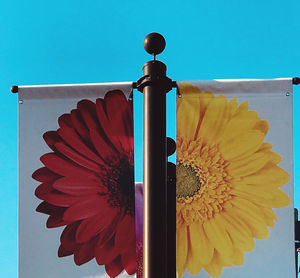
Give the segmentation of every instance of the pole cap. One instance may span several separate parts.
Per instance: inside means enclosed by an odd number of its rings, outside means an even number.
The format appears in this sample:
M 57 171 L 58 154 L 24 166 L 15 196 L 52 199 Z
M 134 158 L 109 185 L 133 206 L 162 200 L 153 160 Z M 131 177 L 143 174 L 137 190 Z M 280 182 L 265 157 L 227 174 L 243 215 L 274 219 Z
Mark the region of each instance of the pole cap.
M 11 90 L 12 93 L 17 93 L 18 91 L 18 86 L 14 85 L 13 85 L 10 90 Z
M 144 38 L 144 40 L 143 45 L 145 50 L 150 54 L 156 56 L 156 55 L 161 53 L 165 48 L 166 44 L 166 42 L 164 38 L 161 34 L 154 32 L 149 34 Z

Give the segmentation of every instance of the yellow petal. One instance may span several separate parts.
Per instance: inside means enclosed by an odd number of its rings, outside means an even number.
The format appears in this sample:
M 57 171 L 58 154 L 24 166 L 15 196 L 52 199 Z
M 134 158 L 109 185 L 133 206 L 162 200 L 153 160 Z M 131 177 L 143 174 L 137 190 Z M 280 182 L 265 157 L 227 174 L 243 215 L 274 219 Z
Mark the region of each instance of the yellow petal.
M 186 262 L 188 249 L 187 233 L 187 229 L 186 225 L 182 225 L 181 227 L 177 228 L 176 235 L 177 241 L 176 246 L 177 250 L 176 255 L 177 255 L 176 259 L 177 271 L 179 273 L 183 273 L 185 269 Z
M 201 95 L 200 96 L 200 116 L 196 130 L 195 136 L 194 139 L 195 140 L 200 138 L 199 133 L 202 122 L 208 106 L 213 99 L 214 97 L 212 93 L 208 91 L 206 91 Z
M 233 259 L 233 264 L 239 266 L 243 265 L 244 263 L 244 253 L 241 251 L 237 249 L 235 249 L 234 252 L 233 257 L 232 255 Z
M 196 96 L 202 93 L 202 92 L 199 87 L 195 86 L 194 86 L 191 84 L 186 82 L 182 82 L 179 86 L 179 91 L 182 96 L 186 97 L 192 96 Z
M 236 115 L 243 112 L 244 111 L 248 111 L 248 101 L 247 100 L 245 101 L 239 106 L 235 115 Z
M 184 271 L 180 272 L 177 270 L 176 272 L 176 276 L 177 278 L 181 278 L 184 273 Z
M 265 120 L 261 120 L 259 121 L 255 124 L 254 129 L 256 129 L 262 132 L 266 135 L 268 131 L 269 127 L 269 125 L 268 121 Z
M 203 106 L 203 111 L 202 113 L 206 111 L 207 108 L 210 103 L 214 98 L 214 96 L 212 92 L 208 91 L 204 91 L 203 95 L 202 93 L 200 100 L 202 108 Z M 204 115 L 203 113 L 202 116 Z
M 215 217 L 207 221 L 203 224 L 204 230 L 211 244 L 221 253 L 229 256 L 231 255 L 233 251 L 233 247 L 232 242 L 225 229 L 224 225 L 223 220 L 220 215 L 216 215 Z
M 226 126 L 224 133 L 222 136 L 222 141 L 226 141 L 231 139 L 239 135 L 240 134 L 250 130 L 254 127 L 259 120 L 259 118 L 256 112 L 254 111 L 243 111 L 243 110 L 238 113 L 231 119 L 230 120 Z
M 272 209 L 272 208 L 265 207 L 261 207 L 261 209 L 264 215 L 264 219 L 265 219 L 268 226 L 273 228 L 274 226 L 274 221 L 278 221 L 278 219 L 276 215 Z
M 278 164 L 282 161 L 282 157 L 278 154 L 274 152 L 269 152 L 268 154 L 270 158 L 270 162 L 275 163 L 273 164 Z
M 218 278 L 222 273 L 222 264 L 221 266 L 217 260 L 216 256 L 214 256 L 214 260 L 211 263 L 204 267 L 205 271 L 211 276 L 215 278 Z
M 198 138 L 201 137 L 206 142 L 217 142 L 219 137 L 222 133 L 229 119 L 230 113 L 229 115 L 228 102 L 224 96 L 220 95 L 213 99 L 208 106 L 202 121 L 198 136 Z
M 230 118 L 232 118 L 235 113 L 236 113 L 238 105 L 237 97 L 234 97 L 234 99 L 233 97 L 229 103 L 229 110 Z
M 231 162 L 230 163 L 227 169 L 229 170 L 230 175 L 234 177 L 247 176 L 256 172 L 265 166 L 266 163 L 270 160 L 270 156 L 264 153 L 256 153 L 243 159 L 235 160 Z
M 204 266 L 208 264 L 212 259 L 214 251 L 214 249 L 207 237 L 203 228 L 203 224 L 199 222 L 194 222 L 189 226 L 190 232 L 191 249 L 192 257 L 192 264 L 195 265 L 194 268 L 196 273 L 196 271 L 197 265 L 201 270 L 201 266 Z
M 260 206 L 273 207 L 273 202 L 271 194 L 272 194 L 272 190 L 257 186 L 243 184 L 243 186 L 236 186 L 236 187 L 232 189 L 231 193 L 235 196 L 240 197 L 253 203 Z
M 238 196 L 251 202 L 261 207 L 265 207 L 276 208 L 288 206 L 290 203 L 290 199 L 288 195 L 281 190 L 277 188 L 269 188 L 261 186 L 253 185 L 248 185 L 240 183 L 238 186 L 236 182 L 236 185 L 231 192 L 233 196 Z
M 244 183 L 249 184 L 263 185 L 265 187 L 278 187 L 282 186 L 288 182 L 290 178 L 289 173 L 284 170 L 278 166 L 272 163 L 269 163 L 262 168 L 262 169 L 257 172 L 243 178 Z
M 231 200 L 231 203 L 236 207 L 231 209 L 235 209 L 235 213 L 249 228 L 252 232 L 253 236 L 259 239 L 264 239 L 268 238 L 269 234 L 269 230 L 268 229 L 265 221 L 262 216 L 260 211 L 256 205 L 248 201 L 238 197 Z
M 254 153 L 259 149 L 262 144 L 264 140 L 264 134 L 261 132 L 257 130 L 250 130 L 248 131 L 243 133 L 238 136 L 237 136 L 226 141 L 224 141 L 220 142 L 220 150 L 224 158 L 224 159 L 229 160 L 235 159 L 246 155 L 247 156 Z
M 273 145 L 269 143 L 265 142 L 264 142 L 258 150 L 258 152 L 263 152 L 270 151 L 272 149 Z
M 249 231 L 247 226 L 239 220 L 234 217 L 231 216 L 226 212 L 222 214 L 223 218 L 226 219 L 226 228 L 227 232 L 232 240 L 234 246 L 239 249 L 243 251 L 251 251 L 255 248 L 255 244 L 250 232 Z
M 279 189 L 274 190 L 276 191 L 272 191 L 272 199 L 273 207 L 276 208 L 280 208 L 285 207 L 289 205 L 291 201 L 289 197 L 286 193 Z
M 215 253 L 216 260 L 215 260 L 219 265 L 223 267 L 223 266 L 226 267 L 231 267 L 233 264 L 233 260 L 232 256 L 226 256 L 222 254 L 217 251 Z
M 200 115 L 200 101 L 199 97 L 195 98 L 185 98 L 181 100 L 181 104 L 177 111 L 177 127 L 181 132 L 183 134 L 189 138 L 193 139 L 194 138 L 198 123 Z

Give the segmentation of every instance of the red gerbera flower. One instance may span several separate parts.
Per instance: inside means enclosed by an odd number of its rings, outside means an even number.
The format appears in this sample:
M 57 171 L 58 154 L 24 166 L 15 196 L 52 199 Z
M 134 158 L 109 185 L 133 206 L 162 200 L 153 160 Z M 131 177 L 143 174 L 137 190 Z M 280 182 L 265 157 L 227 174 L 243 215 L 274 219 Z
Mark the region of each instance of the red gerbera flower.
M 74 254 L 74 260 L 77 265 L 81 265 L 95 258 L 99 265 L 105 265 L 106 271 L 110 277 L 116 277 L 124 268 L 128 274 L 136 273 L 136 255 L 134 182 L 133 123 L 132 101 L 127 101 L 122 91 L 111 91 L 102 99 L 97 99 L 95 103 L 89 100 L 82 100 L 78 102 L 77 109 L 72 110 L 71 113 L 62 115 L 58 120 L 59 130 L 46 132 L 43 136 L 46 143 L 54 152 L 43 155 L 40 159 L 44 166 L 33 173 L 33 178 L 41 183 L 36 190 L 35 195 L 44 201 L 36 208 L 38 212 L 48 214 L 47 227 L 52 228 L 67 225 L 61 235 L 61 244 L 58 251 L 58 257 L 68 256 Z

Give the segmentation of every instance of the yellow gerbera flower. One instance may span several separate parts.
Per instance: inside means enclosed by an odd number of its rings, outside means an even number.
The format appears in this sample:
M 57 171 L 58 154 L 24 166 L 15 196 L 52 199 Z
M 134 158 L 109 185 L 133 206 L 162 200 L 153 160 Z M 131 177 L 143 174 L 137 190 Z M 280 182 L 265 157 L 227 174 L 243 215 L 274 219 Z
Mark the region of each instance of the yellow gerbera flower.
M 177 184 L 176 190 L 177 200 L 177 274 L 180 278 L 186 269 L 193 275 L 197 274 L 203 269 L 213 277 L 219 277 L 224 266 L 240 265 L 244 264 L 244 252 L 254 250 L 254 238 L 265 239 L 269 236 L 269 227 L 273 227 L 277 218 L 272 208 L 286 207 L 290 202 L 288 195 L 278 188 L 289 182 L 289 174 L 277 165 L 281 160 L 281 156 L 271 150 L 272 145 L 263 141 L 268 130 L 268 122 L 260 119 L 256 111 L 249 111 L 247 100 L 238 106 L 237 97 L 229 100 L 223 95 L 214 96 L 212 92 L 204 91 L 187 83 L 182 83 L 179 88 L 183 98 L 178 98 L 177 107 Z

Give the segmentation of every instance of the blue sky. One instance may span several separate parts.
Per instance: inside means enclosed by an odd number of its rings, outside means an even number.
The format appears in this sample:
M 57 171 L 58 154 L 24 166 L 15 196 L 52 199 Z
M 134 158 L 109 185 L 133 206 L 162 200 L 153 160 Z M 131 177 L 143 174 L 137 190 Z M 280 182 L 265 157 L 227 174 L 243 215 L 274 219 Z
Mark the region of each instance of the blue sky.
M 300 23 L 299 14 L 300 4 L 298 0 L 279 1 L 255 0 L 240 1 L 234 0 L 223 1 L 219 0 L 159 1 L 100 1 L 30 0 L 26 1 L 12 0 L 0 2 L 0 88 L 2 99 L 0 103 L 0 125 L 1 129 L 0 138 L 0 179 L 1 189 L 0 216 L 1 220 L 0 229 L 1 242 L 0 246 L 0 269 L 3 277 L 17 278 L 17 236 L 18 168 L 17 96 L 10 93 L 10 85 L 19 85 L 81 83 L 124 81 L 136 81 L 142 74 L 142 65 L 151 58 L 143 49 L 142 44 L 144 36 L 153 31 L 160 32 L 165 36 L 167 43 L 166 51 L 158 57 L 168 65 L 168 76 L 175 80 L 186 80 L 224 78 L 271 78 L 300 76 L 300 39 L 299 35 Z M 300 164 L 300 149 L 296 144 L 300 135 L 300 115 L 296 108 L 300 103 L 300 86 L 294 86 L 294 125 L 295 167 Z M 169 101 L 168 134 L 174 135 L 175 127 L 171 125 L 174 115 L 174 101 L 170 94 Z M 300 209 L 300 190 L 296 189 L 295 203 Z M 136 107 L 141 107 L 141 95 L 136 94 Z M 300 180 L 300 174 L 295 170 L 295 184 Z M 141 114 L 136 110 L 137 121 L 141 119 Z M 140 129 L 137 124 L 136 134 L 140 134 Z

